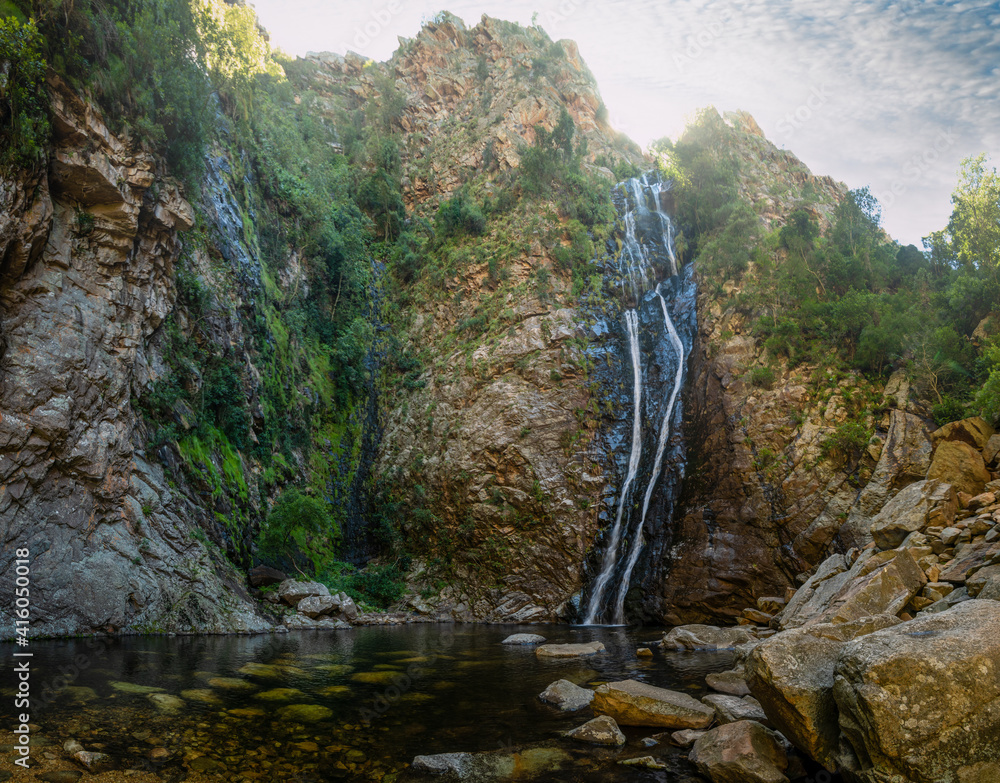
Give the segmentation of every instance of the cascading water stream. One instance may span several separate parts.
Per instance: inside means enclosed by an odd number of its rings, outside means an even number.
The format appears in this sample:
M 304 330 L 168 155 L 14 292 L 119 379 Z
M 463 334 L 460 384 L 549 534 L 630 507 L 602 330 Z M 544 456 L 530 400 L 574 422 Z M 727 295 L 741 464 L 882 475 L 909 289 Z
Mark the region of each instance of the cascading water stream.
M 605 622 L 620 624 L 624 619 L 624 604 L 637 565 L 644 550 L 644 530 L 656 488 L 660 487 L 676 408 L 685 373 L 685 359 L 693 332 L 693 283 L 688 275 L 679 276 L 671 220 L 662 207 L 661 196 L 670 186 L 645 176 L 623 182 L 618 195 L 624 230 L 620 249 L 606 268 L 619 285 L 622 294 L 636 304 L 624 310 L 624 322 L 632 368 L 632 434 L 625 480 L 617 499 L 617 509 L 601 559 L 600 570 L 593 581 L 583 618 L 584 625 Z M 653 463 L 644 458 L 642 423 L 645 414 L 646 420 L 660 420 Z M 669 286 L 676 299 L 669 305 L 682 313 L 684 339 L 679 334 L 663 294 L 666 283 L 657 283 L 651 292 L 647 293 L 658 275 L 673 279 Z M 630 505 L 633 488 L 637 481 L 647 483 L 640 511 Z M 657 505 L 668 515 L 673 495 L 658 495 Z M 647 394 L 644 390 L 644 374 L 653 371 L 657 380 Z M 662 313 L 663 333 L 656 324 L 655 309 Z M 654 342 L 651 350 L 643 347 L 643 333 Z M 667 390 L 665 370 L 669 364 L 672 383 Z M 675 469 L 681 456 L 670 448 Z M 649 367 L 643 368 L 644 349 L 649 356 Z M 608 600 L 612 581 L 616 582 L 612 600 Z M 669 493 L 677 482 L 670 482 Z
M 633 417 L 632 442 L 627 477 L 620 497 L 611 539 L 604 553 L 601 571 L 595 584 L 592 602 L 584 622 L 589 625 L 594 623 L 609 581 L 613 573 L 620 541 L 623 512 L 631 484 L 635 477 L 641 457 L 641 394 L 642 390 L 641 375 L 641 361 L 638 336 L 638 317 L 635 310 L 627 310 L 625 316 L 633 368 L 633 384 L 635 404 Z
M 629 579 L 640 554 L 642 539 L 642 532 L 653 491 L 660 476 L 666 444 L 670 433 L 670 424 L 676 402 L 683 380 L 685 366 L 684 355 L 684 347 L 668 313 L 665 301 L 658 285 L 655 290 L 662 309 L 665 326 L 677 355 L 677 366 L 673 386 L 663 419 L 659 435 L 657 449 L 653 468 L 644 498 L 640 518 L 634 532 L 624 573 L 626 577 L 620 582 L 615 604 L 614 615 L 616 621 L 622 619 L 625 599 L 629 586 Z

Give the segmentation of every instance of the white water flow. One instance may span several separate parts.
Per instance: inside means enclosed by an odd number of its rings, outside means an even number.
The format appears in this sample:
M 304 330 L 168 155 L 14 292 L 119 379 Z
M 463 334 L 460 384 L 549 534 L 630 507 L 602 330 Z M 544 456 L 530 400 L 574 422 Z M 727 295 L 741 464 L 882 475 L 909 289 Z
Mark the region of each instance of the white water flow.
M 629 588 L 631 574 L 638 560 L 641 549 L 643 528 L 651 497 L 661 472 L 666 445 L 670 432 L 670 424 L 676 402 L 682 383 L 685 365 L 684 358 L 684 346 L 669 315 L 665 301 L 658 284 L 655 293 L 659 299 L 667 332 L 678 357 L 673 387 L 660 429 L 654 465 L 645 494 L 640 517 L 634 531 L 624 572 L 620 581 L 614 608 L 614 622 L 622 622 L 624 615 L 624 601 Z
M 670 219 L 662 209 L 659 196 L 663 189 L 662 183 L 655 183 L 651 188 L 656 209 L 656 213 L 660 221 L 663 238 L 663 242 L 668 254 L 670 262 L 672 275 L 676 275 L 678 271 L 676 258 L 673 246 L 672 225 Z
M 630 486 L 634 479 L 639 466 L 642 448 L 641 439 L 641 397 L 642 383 L 638 333 L 638 314 L 635 309 L 625 311 L 625 316 L 633 368 L 634 394 L 634 407 L 631 450 L 629 460 L 627 476 L 621 494 L 611 538 L 605 549 L 600 573 L 596 581 L 589 608 L 583 624 L 594 624 L 609 582 L 614 571 L 621 535 L 621 526 L 624 509 Z

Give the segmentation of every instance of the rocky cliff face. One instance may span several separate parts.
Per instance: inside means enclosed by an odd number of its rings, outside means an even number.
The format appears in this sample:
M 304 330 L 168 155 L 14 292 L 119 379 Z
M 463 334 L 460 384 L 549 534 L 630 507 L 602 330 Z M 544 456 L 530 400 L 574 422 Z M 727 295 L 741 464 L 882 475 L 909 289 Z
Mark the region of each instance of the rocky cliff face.
M 520 216 L 484 236 L 478 252 L 414 301 L 400 328 L 406 351 L 423 357 L 425 369 L 407 388 L 398 386 L 388 394 L 379 469 L 396 484 L 416 511 L 403 525 L 422 556 L 413 583 L 426 597 L 412 596 L 413 607 L 496 621 L 535 621 L 556 618 L 569 598 L 583 586 L 583 563 L 599 527 L 600 500 L 607 478 L 590 447 L 596 427 L 595 402 L 588 385 L 587 330 L 568 272 L 553 258 L 555 249 L 570 243 L 565 226 L 553 214 L 540 220 Z M 417 216 L 428 216 L 464 182 L 473 183 L 485 197 L 500 195 L 502 175 L 517 169 L 524 151 L 535 142 L 535 125 L 553 131 L 564 107 L 573 119 L 577 142 L 586 139 L 589 162 L 602 155 L 616 161 L 643 161 L 635 145 L 613 132 L 601 117 L 602 104 L 594 81 L 572 42 L 552 43 L 540 32 L 486 17 L 471 30 L 447 15 L 402 44 L 388 64 L 367 67 L 353 56 L 318 55 L 313 87 L 325 95 L 332 112 L 339 100 L 384 101 L 388 82 L 405 98 L 405 109 L 397 122 L 403 138 L 404 197 Z M 492 271 L 499 256 L 507 270 L 498 276 Z
M 98 113 L 58 82 L 51 83 L 55 135 L 47 168 L 31 176 L 0 181 L 0 296 L 3 306 L 0 370 L 0 514 L 3 542 L 0 581 L 12 591 L 14 548 L 28 547 L 32 558 L 33 634 L 70 634 L 101 630 L 240 630 L 266 626 L 250 608 L 239 577 L 218 552 L 213 553 L 192 537 L 193 521 L 206 513 L 172 490 L 157 459 L 144 451 L 144 432 L 132 401 L 158 372 L 156 352 L 149 345 L 175 302 L 174 267 L 180 249 L 179 232 L 192 226 L 195 214 L 151 156 L 130 154 L 127 145 L 110 133 Z M 13 627 L 13 616 L 3 615 L 5 634 Z

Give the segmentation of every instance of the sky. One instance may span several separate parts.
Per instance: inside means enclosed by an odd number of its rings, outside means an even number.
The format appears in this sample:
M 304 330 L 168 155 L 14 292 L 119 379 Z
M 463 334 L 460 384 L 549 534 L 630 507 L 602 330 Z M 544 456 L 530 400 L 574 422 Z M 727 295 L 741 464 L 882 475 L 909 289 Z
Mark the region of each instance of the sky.
M 750 112 L 773 143 L 795 153 L 816 174 L 829 175 L 853 188 L 868 186 L 882 203 L 884 227 L 896 240 L 920 246 L 922 237 L 947 225 L 961 159 L 984 151 L 992 166 L 1000 165 L 1000 3 L 915 0 L 676 0 L 664 3 L 647 0 L 547 0 L 491 2 L 482 0 L 251 0 L 275 47 L 300 57 L 311 51 L 354 52 L 383 62 L 398 45 L 397 36 L 412 37 L 439 11 L 448 10 L 473 27 L 483 14 L 543 27 L 553 39 L 572 38 L 596 78 L 613 126 L 644 146 L 665 135 L 675 139 L 698 109 L 711 104 L 721 111 L 740 109 Z

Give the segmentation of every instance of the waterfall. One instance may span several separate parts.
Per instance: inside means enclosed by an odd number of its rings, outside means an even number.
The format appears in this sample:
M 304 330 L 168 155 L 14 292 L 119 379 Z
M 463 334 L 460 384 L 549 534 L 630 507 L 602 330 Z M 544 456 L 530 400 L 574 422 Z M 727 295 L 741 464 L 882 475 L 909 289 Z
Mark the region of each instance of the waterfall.
M 623 622 L 625 599 L 644 548 L 644 531 L 654 495 L 659 487 L 657 507 L 670 508 L 676 478 L 682 467 L 677 445 L 668 447 L 685 373 L 685 361 L 694 333 L 694 285 L 689 274 L 679 274 L 673 243 L 673 226 L 661 203 L 661 195 L 670 185 L 646 175 L 623 182 L 616 190 L 615 199 L 624 227 L 620 250 L 604 264 L 606 277 L 619 288 L 628 305 L 622 315 L 632 368 L 632 432 L 625 479 L 617 496 L 616 514 L 600 560 L 600 570 L 593 581 L 583 617 L 584 624 Z M 659 421 L 654 458 L 644 458 L 642 421 Z M 634 485 L 644 482 L 646 487 L 641 508 L 631 502 Z M 668 451 L 674 468 L 671 481 L 661 480 Z M 612 580 L 617 584 L 612 601 L 607 599 Z M 653 526 L 663 527 L 666 521 L 654 515 Z M 668 287 L 673 297 L 669 306 L 663 291 Z M 616 441 L 624 447 L 624 436 Z
M 618 621 L 622 618 L 625 598 L 629 587 L 629 579 L 640 554 L 642 538 L 642 531 L 652 494 L 662 469 L 662 464 L 675 404 L 682 384 L 685 366 L 684 347 L 671 320 L 658 284 L 656 294 L 661 306 L 664 322 L 674 348 L 677 353 L 677 366 L 672 391 L 662 420 L 653 469 L 647 487 L 639 520 L 632 537 L 632 541 L 624 573 L 625 577 L 620 583 L 616 599 L 614 616 Z
M 638 331 L 638 316 L 635 310 L 628 310 L 625 314 L 633 371 L 634 409 L 632 431 L 632 440 L 627 477 L 621 493 L 611 538 L 602 558 L 602 568 L 594 587 L 593 598 L 584 623 L 593 625 L 608 583 L 614 571 L 621 534 L 622 516 L 629 490 L 637 472 L 642 453 L 641 402 L 642 383 Z

